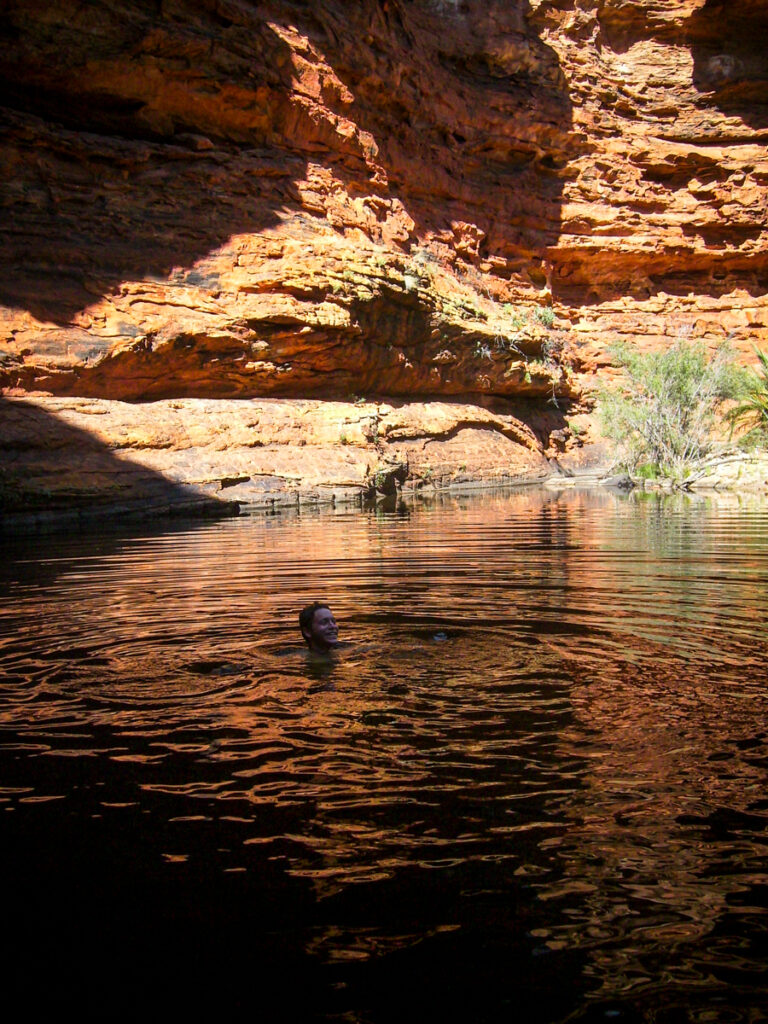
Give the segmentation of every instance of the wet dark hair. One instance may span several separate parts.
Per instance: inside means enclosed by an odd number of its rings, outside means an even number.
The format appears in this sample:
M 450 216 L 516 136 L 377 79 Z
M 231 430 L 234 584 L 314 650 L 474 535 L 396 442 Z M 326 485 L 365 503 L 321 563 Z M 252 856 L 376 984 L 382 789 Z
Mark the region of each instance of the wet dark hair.
M 316 601 L 305 606 L 299 614 L 299 623 L 302 635 L 307 642 L 310 642 L 306 634 L 311 634 L 311 629 L 314 616 L 317 610 L 325 608 L 330 610 L 329 605 L 323 601 Z

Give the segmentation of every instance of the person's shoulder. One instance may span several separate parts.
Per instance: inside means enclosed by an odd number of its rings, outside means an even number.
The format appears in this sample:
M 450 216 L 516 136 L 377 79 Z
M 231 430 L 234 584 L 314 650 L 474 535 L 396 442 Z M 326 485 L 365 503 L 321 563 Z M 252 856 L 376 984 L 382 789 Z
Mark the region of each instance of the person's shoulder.
M 307 649 L 305 645 L 297 644 L 290 646 L 284 646 L 274 649 L 269 653 L 276 657 L 295 657 L 303 655 Z

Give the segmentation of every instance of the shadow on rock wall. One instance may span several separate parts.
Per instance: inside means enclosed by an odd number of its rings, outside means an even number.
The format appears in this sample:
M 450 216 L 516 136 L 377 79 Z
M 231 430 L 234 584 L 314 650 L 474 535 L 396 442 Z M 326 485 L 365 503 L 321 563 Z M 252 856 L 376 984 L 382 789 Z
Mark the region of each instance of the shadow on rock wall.
M 32 401 L 0 398 L 0 529 L 4 532 L 39 527 L 65 526 L 72 521 L 87 520 L 95 516 L 110 517 L 119 525 L 125 516 L 158 516 L 164 514 L 224 515 L 237 514 L 237 505 L 177 483 L 127 458 L 119 457 L 97 437 L 67 423 L 65 417 L 53 415 Z
M 193 264 L 237 235 L 257 233 L 289 218 L 294 238 L 306 214 L 308 245 L 326 199 L 299 193 L 310 162 L 329 168 L 350 194 L 401 200 L 415 226 L 399 243 L 406 251 L 419 237 L 436 232 L 472 263 L 490 252 L 504 261 L 498 274 L 520 273 L 541 286 L 544 249 L 556 240 L 560 226 L 561 175 L 571 149 L 571 106 L 555 53 L 538 39 L 528 3 L 371 0 L 357 4 L 174 2 L 104 0 L 87 5 L 61 0 L 41 7 L 31 0 L 11 0 L 0 17 L 0 112 L 7 140 L 0 161 L 4 211 L 0 265 L 0 302 L 61 325 L 127 281 L 169 278 L 216 293 L 220 282 Z M 464 222 L 478 229 L 467 240 L 455 226 Z
M 316 10 L 305 30 L 332 65 L 354 99 L 352 111 L 358 125 L 374 139 L 391 194 L 401 199 L 414 222 L 413 240 L 435 233 L 454 247 L 469 263 L 490 253 L 522 266 L 542 257 L 544 248 L 555 243 L 559 234 L 563 171 L 577 144 L 571 135 L 572 107 L 556 53 L 539 39 L 528 0 L 448 2 L 433 0 L 400 3 L 384 1 L 341 8 L 326 4 L 322 20 Z M 473 237 L 457 237 L 457 225 L 463 222 L 478 229 Z
M 693 59 L 693 84 L 702 96 L 703 106 L 714 106 L 726 114 L 738 116 L 747 125 L 759 130 L 768 127 L 768 63 L 764 43 L 768 32 L 768 12 L 764 0 L 705 0 L 688 18 L 681 21 L 670 18 L 662 4 L 657 11 L 645 3 L 623 5 L 603 0 L 599 14 L 601 30 L 606 41 L 615 52 L 623 53 L 641 40 L 653 39 L 669 45 L 690 47 Z
M 2 157 L 5 220 L 0 298 L 8 306 L 27 309 L 39 319 L 62 323 L 127 280 L 162 279 L 175 268 L 191 267 L 199 258 L 239 232 L 257 232 L 274 222 L 290 181 L 303 176 L 304 160 L 288 153 L 272 154 L 266 147 L 283 68 L 289 64 L 288 48 L 260 21 L 244 47 L 216 45 L 228 20 L 216 15 L 218 4 L 178 5 L 163 16 L 155 2 L 82 5 L 62 0 L 43 11 L 33 3 L 11 3 L 1 21 L 0 94 L 6 141 Z
M 693 85 L 724 113 L 738 116 L 748 125 L 759 130 L 768 129 L 768 61 L 765 44 L 768 33 L 768 9 L 763 0 L 707 0 L 703 7 L 690 18 L 685 26 L 687 36 L 693 40 L 692 50 L 694 59 Z

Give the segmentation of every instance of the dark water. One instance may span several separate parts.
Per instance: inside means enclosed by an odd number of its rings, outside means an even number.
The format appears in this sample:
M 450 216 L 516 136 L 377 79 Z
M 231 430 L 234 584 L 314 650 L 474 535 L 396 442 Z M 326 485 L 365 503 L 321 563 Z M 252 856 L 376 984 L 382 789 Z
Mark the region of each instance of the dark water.
M 768 506 L 757 501 L 639 500 L 600 493 L 525 492 L 379 514 L 349 512 L 255 517 L 152 534 L 61 538 L 1 546 L 0 822 L 3 857 L 3 995 L 20 990 L 27 1008 L 88 1010 L 105 1016 L 196 1012 L 270 1021 L 531 1021 L 755 1022 L 768 1020 L 768 695 L 767 690 Z M 350 646 L 334 664 L 309 665 L 297 641 L 296 610 L 318 595 L 331 603 Z

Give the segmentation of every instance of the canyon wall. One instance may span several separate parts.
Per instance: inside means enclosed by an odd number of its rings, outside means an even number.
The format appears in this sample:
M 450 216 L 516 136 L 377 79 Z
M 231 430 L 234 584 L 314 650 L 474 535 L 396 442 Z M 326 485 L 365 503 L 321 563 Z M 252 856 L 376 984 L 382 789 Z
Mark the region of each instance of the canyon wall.
M 142 403 L 146 451 L 157 451 L 151 422 L 163 402 L 237 402 L 310 400 L 318 423 L 341 401 L 378 417 L 387 402 L 422 420 L 423 444 L 453 441 L 443 460 L 448 476 L 473 460 L 454 440 L 467 423 L 483 422 L 482 439 L 501 422 L 499 438 L 532 437 L 538 472 L 589 436 L 590 397 L 598 377 L 611 371 L 606 350 L 617 339 L 645 348 L 663 347 L 682 334 L 714 346 L 726 338 L 748 359 L 753 345 L 768 346 L 768 154 L 768 60 L 764 53 L 768 7 L 763 0 L 366 0 L 351 4 L 231 0 L 8 1 L 0 14 L 0 203 L 0 447 L 7 502 L 24 467 L 18 433 L 4 443 L 2 421 L 20 423 L 19 403 L 33 395 L 38 412 L 54 397 L 100 401 L 100 444 L 118 450 L 123 403 Z M 273 441 L 265 404 L 251 440 L 253 478 L 266 471 L 258 459 Z M 426 403 L 444 403 L 456 421 L 432 435 Z M 400 458 L 361 434 L 367 466 Z M 478 476 L 505 471 L 494 449 Z M 31 426 L 26 450 L 43 444 Z M 210 481 L 227 479 L 224 468 L 211 467 Z

